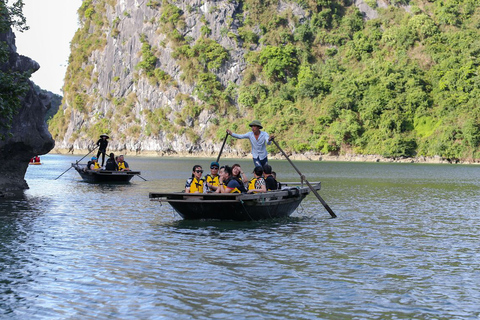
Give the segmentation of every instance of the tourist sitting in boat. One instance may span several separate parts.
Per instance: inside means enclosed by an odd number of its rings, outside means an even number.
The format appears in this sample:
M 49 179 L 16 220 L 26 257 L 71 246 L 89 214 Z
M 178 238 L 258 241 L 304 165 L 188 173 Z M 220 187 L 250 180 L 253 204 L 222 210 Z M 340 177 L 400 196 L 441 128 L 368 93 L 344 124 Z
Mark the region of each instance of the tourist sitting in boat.
M 106 162 L 105 169 L 105 170 L 112 171 L 118 171 L 119 167 L 115 160 L 115 158 L 114 153 L 110 153 L 109 157 Z
M 267 191 L 277 190 L 278 188 L 278 184 L 275 178 L 273 177 L 272 172 L 272 168 L 269 164 L 265 164 L 263 168 L 265 181 L 266 183 L 266 187 Z
M 243 183 L 246 189 L 248 186 L 248 180 L 244 172 L 239 164 L 234 164 L 232 167 L 232 172 L 233 176 Z
M 281 183 L 277 180 L 277 176 L 276 172 L 274 171 L 272 171 L 272 176 L 275 180 L 276 181 L 277 181 L 277 190 L 280 190 L 282 187 Z
M 247 193 L 262 193 L 267 191 L 265 180 L 263 177 L 263 168 L 260 166 L 256 166 L 253 172 L 254 176 L 255 177 L 250 180 Z
M 118 170 L 121 171 L 130 171 L 129 165 L 128 164 L 124 159 L 124 155 L 120 155 L 118 158 Z
M 40 157 L 38 155 L 34 156 L 34 157 L 30 159 L 30 163 L 40 163 Z
M 185 193 L 203 193 L 204 189 L 204 182 L 202 178 L 201 179 L 203 172 L 202 167 L 199 165 L 195 165 L 192 170 L 192 174 L 191 178 L 187 179 L 185 187 Z
M 100 166 L 97 160 L 97 157 L 92 157 L 90 161 L 88 161 L 87 166 L 87 170 L 99 170 L 100 168 Z
M 241 181 L 236 177 L 233 176 L 232 172 L 232 168 L 228 166 L 224 166 L 224 171 L 222 176 L 220 176 L 220 184 L 218 189 L 217 192 L 222 193 L 246 193 L 247 191 L 242 181 Z
M 211 173 L 204 176 L 205 185 L 204 183 L 205 188 L 205 192 L 214 192 L 218 189 L 219 183 L 219 163 L 215 161 L 210 163 L 210 167 Z

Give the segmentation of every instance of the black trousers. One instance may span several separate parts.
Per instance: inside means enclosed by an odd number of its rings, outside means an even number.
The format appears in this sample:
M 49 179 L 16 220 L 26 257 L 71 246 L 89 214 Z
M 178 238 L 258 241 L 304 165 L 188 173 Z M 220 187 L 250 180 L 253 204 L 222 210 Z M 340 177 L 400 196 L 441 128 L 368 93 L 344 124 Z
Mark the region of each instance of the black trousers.
M 101 150 L 99 149 L 97 153 L 97 158 L 99 161 L 99 156 L 102 155 L 102 161 L 101 165 L 103 168 L 105 159 L 106 151 L 107 150 Z

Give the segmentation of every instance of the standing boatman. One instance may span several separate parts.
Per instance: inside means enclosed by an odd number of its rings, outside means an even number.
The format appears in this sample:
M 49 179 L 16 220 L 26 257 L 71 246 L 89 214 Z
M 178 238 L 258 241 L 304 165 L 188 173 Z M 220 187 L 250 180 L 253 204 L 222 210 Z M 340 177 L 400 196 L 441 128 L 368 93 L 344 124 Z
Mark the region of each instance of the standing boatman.
M 264 128 L 259 120 L 253 120 L 249 125 L 253 131 L 248 132 L 245 134 L 237 134 L 228 129 L 225 131 L 230 135 L 235 138 L 240 139 L 249 139 L 252 147 L 251 153 L 253 158 L 254 166 L 263 166 L 268 163 L 268 153 L 266 149 L 266 144 L 270 145 L 273 138 L 274 140 L 274 135 L 270 135 L 264 131 L 260 130 Z
M 107 134 L 102 134 L 96 144 L 99 147 L 98 150 L 96 158 L 100 159 L 99 158 L 99 156 L 102 155 L 102 168 L 104 165 L 105 159 L 106 149 L 108 145 L 108 141 L 109 137 Z

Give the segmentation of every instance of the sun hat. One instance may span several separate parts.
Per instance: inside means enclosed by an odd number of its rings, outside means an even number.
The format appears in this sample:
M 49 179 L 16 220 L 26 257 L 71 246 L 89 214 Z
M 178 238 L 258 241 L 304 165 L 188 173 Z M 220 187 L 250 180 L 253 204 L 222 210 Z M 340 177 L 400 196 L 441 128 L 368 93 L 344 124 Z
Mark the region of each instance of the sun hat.
M 106 134 L 102 134 L 101 133 L 100 138 L 105 137 L 108 139 L 110 137 Z
M 220 167 L 218 162 L 214 161 L 212 163 L 211 161 L 210 167 L 215 166 Z
M 264 127 L 262 126 L 260 121 L 258 120 L 253 120 L 249 125 L 250 127 L 254 126 L 258 126 L 261 129 Z

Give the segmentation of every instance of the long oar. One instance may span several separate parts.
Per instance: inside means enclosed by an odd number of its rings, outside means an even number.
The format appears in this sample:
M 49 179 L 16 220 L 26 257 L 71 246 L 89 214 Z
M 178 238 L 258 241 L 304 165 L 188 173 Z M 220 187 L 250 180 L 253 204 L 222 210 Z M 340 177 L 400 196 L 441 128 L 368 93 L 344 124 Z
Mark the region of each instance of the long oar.
M 87 156 L 99 146 L 96 146 L 91 150 L 84 156 L 79 160 L 76 161 L 77 164 Z M 53 180 L 57 180 L 59 178 L 68 171 L 72 168 L 72 166 L 70 167 L 60 175 L 56 178 Z
M 332 218 L 336 218 L 336 214 L 333 211 L 308 181 L 306 178 L 293 163 L 286 154 L 277 143 L 276 141 L 272 139 L 273 142 L 297 172 L 301 177 L 301 179 L 305 181 L 308 186 L 325 208 L 330 214 Z
M 221 148 L 218 156 L 216 160 L 217 164 L 218 163 L 222 153 L 223 149 L 228 137 L 228 132 L 225 137 Z

